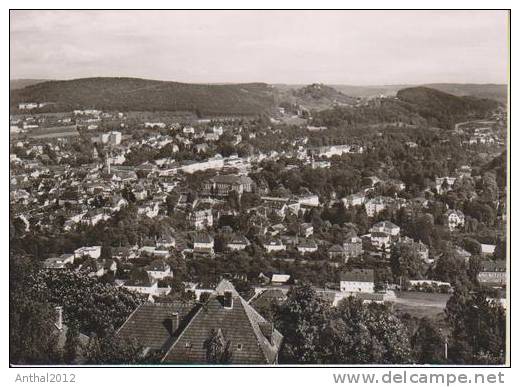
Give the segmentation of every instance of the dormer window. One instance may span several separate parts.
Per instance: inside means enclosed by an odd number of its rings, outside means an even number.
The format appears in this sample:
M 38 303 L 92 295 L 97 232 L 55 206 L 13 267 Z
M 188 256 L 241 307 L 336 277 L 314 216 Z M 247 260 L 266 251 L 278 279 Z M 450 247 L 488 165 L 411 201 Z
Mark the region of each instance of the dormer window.
M 223 300 L 224 308 L 228 309 L 232 309 L 233 307 L 233 295 L 231 291 L 225 291 L 223 296 Z
M 241 343 L 238 343 L 237 346 L 237 350 L 240 351 L 241 351 L 243 347 Z
M 191 348 L 192 346 L 190 341 L 186 341 L 185 344 L 185 348 Z

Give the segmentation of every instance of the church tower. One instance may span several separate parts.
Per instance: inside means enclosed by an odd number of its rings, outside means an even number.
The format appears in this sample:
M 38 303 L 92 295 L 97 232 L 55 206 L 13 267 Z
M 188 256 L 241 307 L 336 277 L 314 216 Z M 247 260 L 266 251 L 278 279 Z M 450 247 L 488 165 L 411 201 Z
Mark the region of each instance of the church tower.
M 105 158 L 105 162 L 107 173 L 110 174 L 111 172 L 110 156 L 109 152 L 107 152 Z

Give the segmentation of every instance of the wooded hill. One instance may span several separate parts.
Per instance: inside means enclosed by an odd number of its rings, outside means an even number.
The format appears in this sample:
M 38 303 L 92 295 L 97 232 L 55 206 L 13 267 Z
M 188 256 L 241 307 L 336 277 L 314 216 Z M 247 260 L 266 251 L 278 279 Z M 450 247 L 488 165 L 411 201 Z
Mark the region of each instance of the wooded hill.
M 425 125 L 447 129 L 451 129 L 456 122 L 474 118 L 483 118 L 495 109 L 500 106 L 499 102 L 487 99 L 481 99 L 473 97 L 459 97 L 433 89 L 422 87 L 401 89 L 395 98 L 384 98 L 371 101 L 365 105 L 357 107 L 338 107 L 314 113 L 314 125 L 336 126 L 363 124 L 387 124 L 399 123 L 413 125 Z
M 21 89 L 11 90 L 11 112 L 18 112 L 18 102 L 49 102 L 54 103 L 44 108 L 48 111 L 67 111 L 88 108 L 110 111 L 183 111 L 193 112 L 200 116 L 227 115 L 254 115 L 266 112 L 274 107 L 274 100 L 271 87 L 263 83 L 233 84 L 192 84 L 131 78 L 84 78 L 75 80 L 57 81 L 49 81 L 28 86 Z

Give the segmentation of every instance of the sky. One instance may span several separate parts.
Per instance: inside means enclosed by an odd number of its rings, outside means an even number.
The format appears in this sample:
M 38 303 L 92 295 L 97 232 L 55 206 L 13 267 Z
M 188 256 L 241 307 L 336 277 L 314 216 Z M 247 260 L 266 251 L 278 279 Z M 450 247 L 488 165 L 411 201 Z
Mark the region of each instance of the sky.
M 453 83 L 507 83 L 508 66 L 508 15 L 506 11 L 10 11 L 10 79 L 67 79 L 101 76 L 117 76 L 201 83 L 223 83 L 256 82 L 298 84 L 318 83 L 361 85 L 419 84 L 440 82 Z

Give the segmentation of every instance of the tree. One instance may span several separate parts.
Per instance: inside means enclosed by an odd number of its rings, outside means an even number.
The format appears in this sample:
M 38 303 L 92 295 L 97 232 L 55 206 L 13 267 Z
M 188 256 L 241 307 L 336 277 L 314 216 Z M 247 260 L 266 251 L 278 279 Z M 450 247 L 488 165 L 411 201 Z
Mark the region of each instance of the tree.
M 386 291 L 388 283 L 391 283 L 393 280 L 392 272 L 391 271 L 388 267 L 383 267 L 385 268 L 379 268 L 375 270 L 374 290 L 377 291 Z
M 281 363 L 297 364 L 307 364 L 320 363 L 321 333 L 326 325 L 328 308 L 324 300 L 318 297 L 316 293 L 310 285 L 300 285 L 291 288 L 287 295 L 287 300 L 280 307 L 275 316 L 275 324 L 278 330 L 283 333 L 284 339 L 279 358 Z
M 67 329 L 66 335 L 66 339 L 63 351 L 63 359 L 66 364 L 74 364 L 81 344 L 79 338 L 80 332 L 77 324 L 73 322 L 68 324 Z
M 419 323 L 419 327 L 412 337 L 411 342 L 415 357 L 417 362 L 421 364 L 443 364 L 446 362 L 445 355 L 445 340 L 439 328 L 435 326 L 431 320 L 427 318 L 422 318 Z
M 472 256 L 469 260 L 467 273 L 470 280 L 473 284 L 478 285 L 478 275 L 482 268 L 482 263 L 481 265 L 480 257 L 476 256 Z
M 412 362 L 412 354 L 408 334 L 404 325 L 395 314 L 384 305 L 374 304 L 365 304 L 360 300 L 352 297 L 342 300 L 337 307 L 331 307 L 308 285 L 298 285 L 289 290 L 287 301 L 279 307 L 275 316 L 275 324 L 285 337 L 279 357 L 281 363 L 300 364 L 367 364 L 371 363 L 386 364 L 400 364 Z
M 93 332 L 103 337 L 114 328 L 121 326 L 131 313 L 142 302 L 143 296 L 118 288 L 111 284 L 105 283 L 94 277 L 90 277 L 86 274 L 67 270 L 55 271 L 43 270 L 38 272 L 33 277 L 35 282 L 28 285 L 25 291 L 52 304 L 60 304 L 64 299 L 69 300 L 63 306 L 68 319 L 78 323 L 80 331 L 89 334 Z
M 240 210 L 240 196 L 236 190 L 231 190 L 228 195 L 227 200 L 227 202 L 230 207 L 231 208 L 235 210 Z
M 207 363 L 212 364 L 227 364 L 231 363 L 233 354 L 231 348 L 231 343 L 229 340 L 225 340 L 221 329 L 219 328 L 217 329 L 212 329 L 207 339 L 203 342 L 203 347 L 206 351 L 206 359 Z
M 480 196 L 483 200 L 493 202 L 498 200 L 498 195 L 499 189 L 496 181 L 496 177 L 495 173 L 491 172 L 485 172 L 482 177 L 480 184 L 482 191 Z
M 433 217 L 429 214 L 425 214 L 418 217 L 414 220 L 410 228 L 410 236 L 415 240 L 420 240 L 427 245 L 430 246 L 432 245 L 432 235 L 433 231 L 434 223 Z
M 477 255 L 481 254 L 481 244 L 476 240 L 472 238 L 468 237 L 467 237 L 462 240 L 464 249 L 471 253 L 473 254 L 471 255 Z
M 485 292 L 481 291 L 470 293 L 464 290 L 457 289 L 447 303 L 445 311 L 447 321 L 450 327 L 449 354 L 450 361 L 456 364 L 504 364 L 505 360 L 506 332 L 506 316 L 505 311 L 496 301 L 489 301 Z
M 144 350 L 135 340 L 125 340 L 116 335 L 113 330 L 103 337 L 94 335 L 89 341 L 85 349 L 85 364 L 116 364 L 120 365 L 127 364 L 139 364 L 147 361 Z
M 498 242 L 497 242 L 493 256 L 494 260 L 504 260 L 506 259 L 507 251 L 507 246 L 506 239 L 504 236 L 503 238 L 499 238 Z
M 436 262 L 433 271 L 433 279 L 450 283 L 453 285 L 457 284 L 461 286 L 467 286 L 468 284 L 467 268 L 464 259 L 457 255 L 456 251 L 450 246 L 445 246 L 440 257 Z
M 39 265 L 29 258 L 18 256 L 10 256 L 9 297 L 9 332 L 10 362 L 14 364 L 51 364 L 61 362 L 61 357 L 57 345 L 58 336 L 54 325 L 55 321 L 55 312 L 50 304 L 41 300 L 30 291 L 31 279 L 39 269 Z
M 101 251 L 100 258 L 105 259 L 111 259 L 113 255 L 112 248 L 111 246 L 105 244 L 105 245 L 102 246 Z
M 406 280 L 413 279 L 420 279 L 423 275 L 424 267 L 420 255 L 414 247 L 412 243 L 405 244 L 401 243 L 393 246 L 390 258 L 391 269 L 395 280 L 402 278 Z
M 412 362 L 413 358 L 406 328 L 396 315 L 389 310 L 387 306 L 376 304 L 363 304 L 362 300 L 350 297 L 341 301 L 336 308 L 332 308 L 326 327 L 323 332 L 321 361 L 326 363 L 347 364 L 403 364 Z
M 57 331 L 54 327 L 54 311 L 49 305 L 30 298 L 22 294 L 17 294 L 10 297 L 10 333 L 9 337 L 10 349 L 10 362 L 14 364 L 55 364 L 61 362 L 61 357 L 57 345 L 58 338 Z

